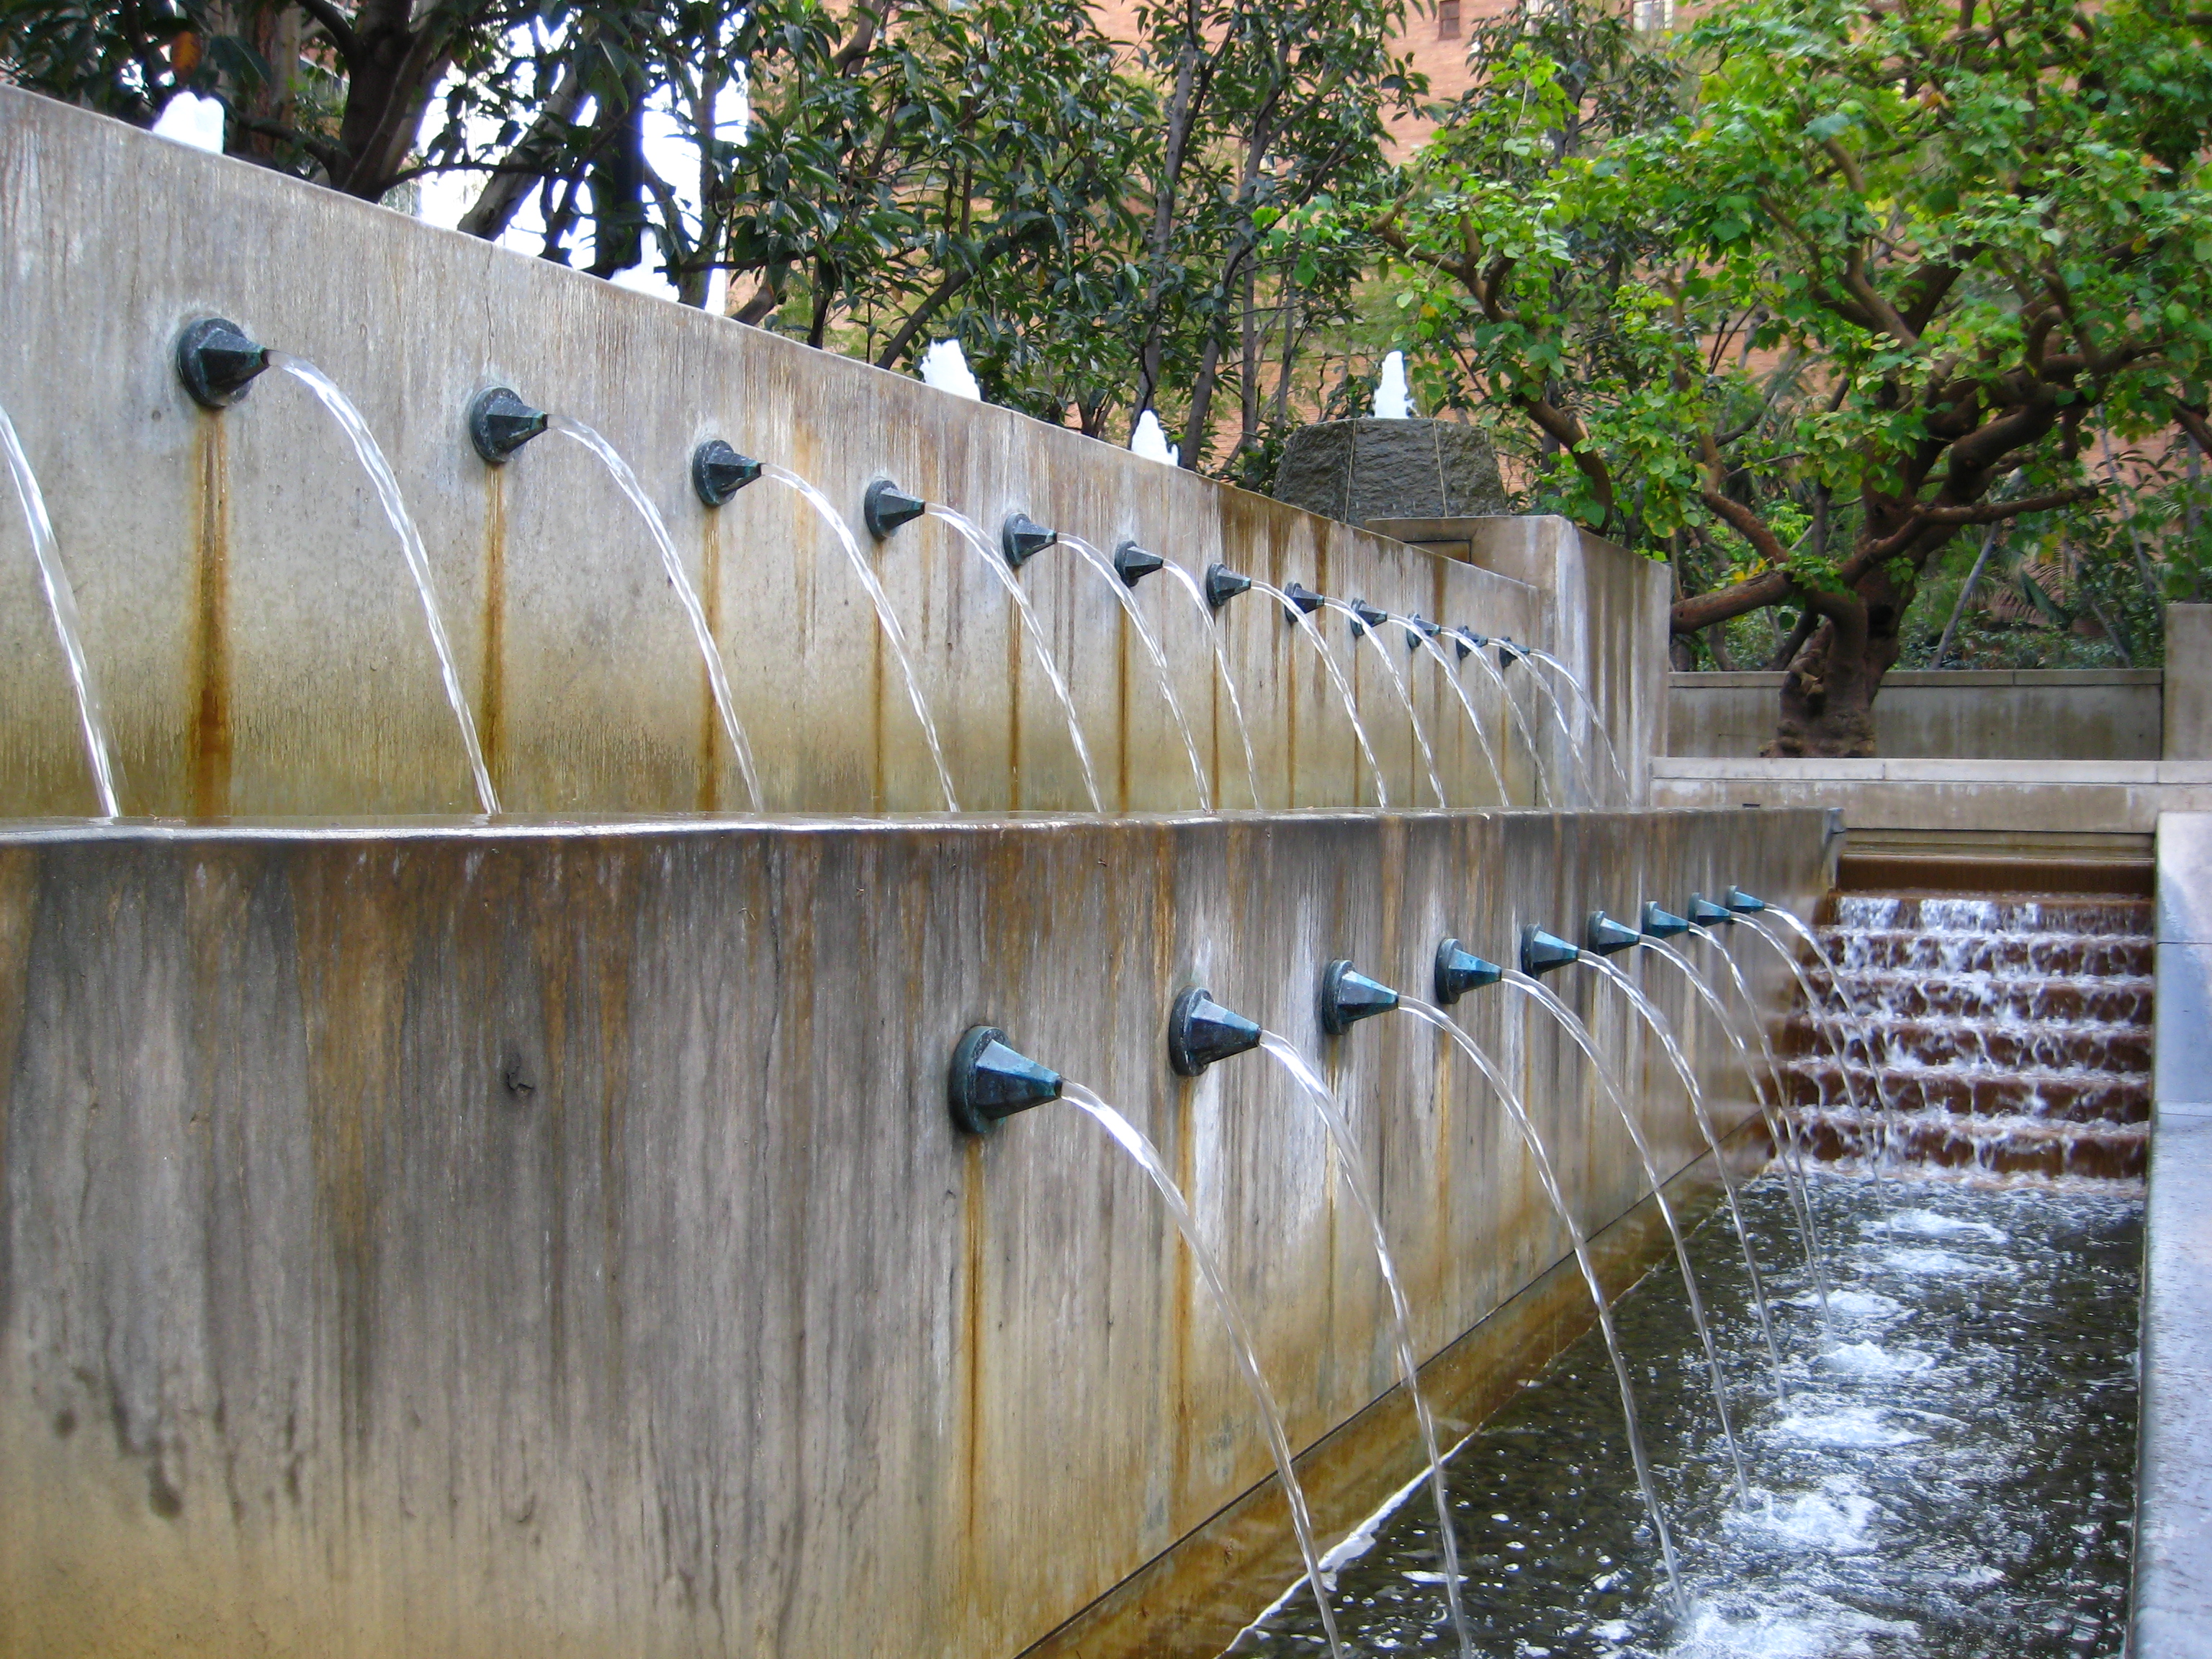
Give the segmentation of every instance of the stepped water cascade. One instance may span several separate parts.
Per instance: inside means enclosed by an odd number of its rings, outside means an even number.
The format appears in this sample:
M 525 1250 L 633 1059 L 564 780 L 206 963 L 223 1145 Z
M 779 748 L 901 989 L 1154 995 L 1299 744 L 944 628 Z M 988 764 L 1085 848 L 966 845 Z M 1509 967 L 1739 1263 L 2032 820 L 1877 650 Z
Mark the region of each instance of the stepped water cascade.
M 21 510 L 0 540 L 0 1650 L 27 1653 L 610 1655 L 1187 1659 L 1255 1654 L 2113 1653 L 2132 1484 L 2131 1249 L 2147 1138 L 2150 918 L 2141 902 L 1858 891 L 1826 809 L 1656 811 L 1647 785 L 1666 678 L 1668 573 L 1557 520 L 1461 520 L 1433 551 L 1246 494 L 1048 424 L 0 87 L 0 442 Z

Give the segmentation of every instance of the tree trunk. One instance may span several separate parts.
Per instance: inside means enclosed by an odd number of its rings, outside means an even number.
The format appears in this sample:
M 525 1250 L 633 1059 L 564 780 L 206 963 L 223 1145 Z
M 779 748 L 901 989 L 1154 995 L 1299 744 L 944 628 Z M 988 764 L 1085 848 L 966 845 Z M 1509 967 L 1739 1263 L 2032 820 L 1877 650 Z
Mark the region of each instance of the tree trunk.
M 1838 606 L 1863 615 L 1825 617 L 1785 671 L 1776 738 L 1762 752 L 1771 757 L 1872 757 L 1877 753 L 1873 704 L 1883 678 L 1899 653 L 1899 628 L 1904 607 L 1891 602 L 1867 604 Z

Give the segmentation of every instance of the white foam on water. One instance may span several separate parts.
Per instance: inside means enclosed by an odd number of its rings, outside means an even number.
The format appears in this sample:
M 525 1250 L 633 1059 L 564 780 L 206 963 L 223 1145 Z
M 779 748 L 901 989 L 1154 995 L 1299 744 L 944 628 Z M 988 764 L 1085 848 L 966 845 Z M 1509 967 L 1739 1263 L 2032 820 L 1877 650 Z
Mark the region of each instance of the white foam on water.
M 1942 1249 L 1900 1248 L 1882 1252 L 1879 1259 L 1887 1266 L 1904 1273 L 1917 1274 L 1976 1275 L 1990 1271 L 1991 1264 L 1977 1261 Z
M 1897 1212 L 1870 1227 L 1869 1231 L 1927 1237 L 1976 1237 L 1996 1245 L 2008 1242 L 2009 1234 L 1987 1223 L 1948 1216 L 1931 1210 L 1915 1209 Z
M 1819 1364 L 1828 1371 L 1864 1379 L 1891 1379 L 1918 1376 L 1932 1369 L 1936 1363 L 1932 1356 L 1917 1350 L 1901 1349 L 1893 1352 L 1873 1341 L 1838 1344 L 1820 1357 Z
M 1893 1298 L 1876 1293 L 1845 1288 L 1832 1289 L 1826 1302 L 1830 1315 L 1850 1320 L 1871 1320 L 1892 1317 L 1901 1311 L 1901 1304 Z M 1817 1293 L 1808 1291 L 1786 1298 L 1790 1306 L 1816 1310 L 1820 1304 Z
M 1889 1422 L 1887 1413 L 1879 1407 L 1844 1405 L 1825 1408 L 1800 1407 L 1788 1412 L 1775 1426 L 1775 1434 L 1809 1444 L 1848 1448 L 1889 1448 L 1921 1441 L 1926 1437 Z
M 1681 1639 L 1668 1651 L 1673 1659 L 1853 1659 L 1875 1653 L 1870 1637 L 1912 1638 L 1918 1628 L 1911 1623 L 1881 1620 L 1824 1599 L 1809 1607 L 1723 1609 L 1705 1602 L 1696 1605 Z
M 1846 1478 L 1825 1480 L 1820 1490 L 1779 1498 L 1771 1493 L 1758 1493 L 1756 1507 L 1733 1510 L 1725 1522 L 1731 1530 L 1752 1531 L 1788 1543 L 1833 1554 L 1863 1553 L 1875 1548 L 1874 1526 L 1881 1512 L 1874 1500 L 1857 1489 L 1856 1483 Z

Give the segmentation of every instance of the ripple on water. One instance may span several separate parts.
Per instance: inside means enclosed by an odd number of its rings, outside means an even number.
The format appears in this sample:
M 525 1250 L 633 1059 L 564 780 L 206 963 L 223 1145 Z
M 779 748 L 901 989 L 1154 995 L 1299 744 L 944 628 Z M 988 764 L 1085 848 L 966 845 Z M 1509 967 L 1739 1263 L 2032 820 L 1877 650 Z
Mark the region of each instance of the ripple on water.
M 1978 1238 L 1996 1245 L 2008 1242 L 2008 1235 L 2002 1230 L 1982 1220 L 1948 1215 L 1929 1209 L 1911 1209 L 1896 1212 L 1869 1224 L 1867 1231 L 1891 1235 L 1929 1237 Z

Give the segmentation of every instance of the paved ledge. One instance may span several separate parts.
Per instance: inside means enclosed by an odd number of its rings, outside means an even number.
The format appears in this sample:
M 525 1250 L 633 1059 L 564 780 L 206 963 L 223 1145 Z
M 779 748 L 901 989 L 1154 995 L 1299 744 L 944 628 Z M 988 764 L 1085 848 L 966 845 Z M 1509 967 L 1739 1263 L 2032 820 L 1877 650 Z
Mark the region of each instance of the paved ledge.
M 1948 690 L 1994 686 L 2069 687 L 2114 685 L 2127 686 L 2161 686 L 2165 677 L 2161 669 L 2095 669 L 2092 670 L 1991 670 L 1893 671 L 1882 677 L 1884 690 L 1899 688 Z M 1670 671 L 1669 685 L 1687 690 L 1750 690 L 1779 692 L 1784 675 L 1778 671 Z
M 2159 820 L 2155 1094 L 2141 1334 L 2142 1420 L 2130 1653 L 2134 1659 L 2212 1659 L 2212 815 L 2167 813 Z
M 1930 759 L 1765 759 L 1668 757 L 1651 763 L 1651 805 L 1659 807 L 1839 807 L 1852 830 L 1975 831 L 1983 833 L 2152 834 L 2162 813 L 2212 812 L 2212 763 L 2194 761 L 1936 760 Z

